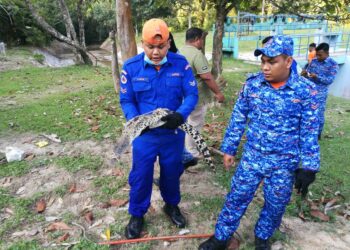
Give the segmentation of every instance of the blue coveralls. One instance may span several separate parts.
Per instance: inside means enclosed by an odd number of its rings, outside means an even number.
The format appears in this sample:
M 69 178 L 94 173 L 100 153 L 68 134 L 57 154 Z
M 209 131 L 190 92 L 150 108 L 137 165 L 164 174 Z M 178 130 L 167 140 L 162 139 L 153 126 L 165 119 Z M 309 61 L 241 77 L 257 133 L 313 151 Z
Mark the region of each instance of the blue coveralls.
M 127 120 L 139 115 L 150 112 L 158 108 L 166 108 L 180 113 L 185 120 L 196 106 L 198 99 L 198 95 L 197 84 L 195 80 L 190 66 L 184 57 L 180 55 L 168 52 L 167 57 L 167 62 L 157 71 L 154 66 L 145 63 L 144 58 L 144 52 L 126 61 L 121 74 L 120 99 L 121 106 Z M 183 171 L 183 165 L 181 160 L 184 144 L 184 132 L 179 129 L 174 130 L 161 128 L 154 128 L 133 140 L 133 161 L 131 171 L 129 175 L 130 193 L 130 198 L 129 213 L 134 216 L 139 217 L 143 216 L 147 211 L 150 205 L 152 187 L 154 164 L 158 155 L 160 166 L 160 190 L 164 201 L 172 205 L 177 205 L 180 201 L 180 197 L 179 178 Z
M 223 208 L 216 223 L 215 237 L 220 240 L 226 240 L 235 232 L 239 225 L 240 220 L 253 198 L 254 194 L 262 180 L 264 181 L 264 193 L 265 203 L 255 228 L 255 235 L 262 239 L 268 239 L 279 226 L 286 207 L 292 194 L 294 178 L 294 171 L 298 166 L 299 161 L 302 160 L 302 167 L 309 170 L 318 171 L 320 162 L 319 148 L 317 139 L 318 127 L 317 105 L 315 97 L 317 93 L 314 89 L 314 84 L 304 78 L 292 73 L 285 85 L 277 89 L 273 88 L 270 83 L 265 81 L 262 72 L 247 79 L 246 83 L 243 87 L 233 110 L 231 119 L 222 142 L 221 151 L 232 156 L 236 155 L 238 145 L 248 122 L 247 138 L 242 157 L 231 182 L 231 190 L 228 194 Z
M 319 132 L 319 137 L 322 133 L 323 127 L 325 122 L 324 113 L 325 112 L 328 93 L 328 87 L 334 80 L 339 68 L 337 62 L 332 59 L 333 58 L 328 57 L 328 58 L 321 62 L 317 60 L 317 58 L 313 59 L 307 69 L 307 72 L 316 74 L 318 78 L 308 78 L 316 84 L 316 88 L 318 92 L 317 98 L 320 105 L 319 116 L 320 123 Z

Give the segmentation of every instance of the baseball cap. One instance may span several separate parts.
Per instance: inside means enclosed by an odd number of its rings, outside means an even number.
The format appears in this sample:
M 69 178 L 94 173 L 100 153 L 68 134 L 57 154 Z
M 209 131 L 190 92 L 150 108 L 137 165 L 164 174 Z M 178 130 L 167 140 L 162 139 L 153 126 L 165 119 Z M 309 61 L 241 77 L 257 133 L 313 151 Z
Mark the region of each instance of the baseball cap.
M 162 19 L 158 19 L 154 18 L 145 22 L 142 32 L 142 40 L 145 42 L 152 44 L 158 44 L 163 43 L 168 40 L 169 36 L 169 30 L 167 25 Z M 160 39 L 156 38 L 156 36 L 160 36 L 162 38 Z
M 291 37 L 282 35 L 277 35 L 275 36 L 274 36 L 270 39 L 264 44 L 263 48 L 259 48 L 254 51 L 254 56 L 258 56 L 262 54 L 269 57 L 274 57 L 278 56 L 282 54 L 289 56 L 293 56 L 293 40 Z

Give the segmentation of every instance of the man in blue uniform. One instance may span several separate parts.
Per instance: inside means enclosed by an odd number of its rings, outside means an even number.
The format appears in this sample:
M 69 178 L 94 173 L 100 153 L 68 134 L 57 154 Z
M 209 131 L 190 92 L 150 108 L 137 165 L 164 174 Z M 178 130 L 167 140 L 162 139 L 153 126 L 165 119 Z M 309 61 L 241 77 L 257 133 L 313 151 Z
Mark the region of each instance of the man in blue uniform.
M 238 145 L 248 123 L 247 139 L 241 160 L 232 179 L 231 188 L 217 222 L 215 230 L 215 235 L 200 245 L 199 250 L 212 250 L 225 249 L 232 234 L 237 230 L 240 221 L 260 184 L 263 180 L 263 186 L 265 203 L 255 228 L 255 245 L 257 250 L 270 249 L 269 239 L 279 226 L 293 190 L 293 184 L 296 177 L 296 187 L 305 197 L 309 185 L 314 181 L 316 173 L 319 169 L 319 148 L 317 139 L 318 125 L 316 94 L 313 83 L 298 75 L 291 72 L 293 49 L 293 40 L 286 36 L 273 36 L 263 47 L 255 51 L 256 56 L 261 55 L 261 73 L 248 78 L 240 93 L 232 113 L 232 116 L 222 143 L 221 150 L 224 154 L 223 160 L 225 168 L 228 169 L 233 165 Z M 302 167 L 294 174 L 301 159 Z
M 178 128 L 186 119 L 197 104 L 198 96 L 197 84 L 195 80 L 190 66 L 184 57 L 168 51 L 170 46 L 168 41 L 169 33 L 166 23 L 160 19 L 150 19 L 144 25 L 142 35 L 142 43 L 144 52 L 128 60 L 124 64 L 121 76 L 120 97 L 120 103 L 126 119 L 129 120 L 136 116 L 150 112 L 158 108 L 167 108 L 175 112 L 162 118 L 166 122 L 161 128 L 147 129 L 133 141 L 133 161 L 131 171 L 129 175 L 130 193 L 129 211 L 131 218 L 125 230 L 126 238 L 139 238 L 143 225 L 143 217 L 150 205 L 154 167 L 157 156 L 160 164 L 160 181 L 159 186 L 162 197 L 165 202 L 164 211 L 171 219 L 174 224 L 179 227 L 184 227 L 186 222 L 178 206 L 180 199 L 179 179 L 183 171 L 183 166 L 181 162 L 184 145 L 184 132 Z
M 325 112 L 329 86 L 334 80 L 339 68 L 337 62 L 333 60 L 333 59 L 329 57 L 329 45 L 326 43 L 320 43 L 316 48 L 316 58 L 312 60 L 306 69 L 302 71 L 301 75 L 309 79 L 315 83 L 317 88 L 318 93 L 317 98 L 320 105 L 319 116 L 320 123 L 318 137 L 320 140 L 325 120 L 324 116 L 324 112 Z

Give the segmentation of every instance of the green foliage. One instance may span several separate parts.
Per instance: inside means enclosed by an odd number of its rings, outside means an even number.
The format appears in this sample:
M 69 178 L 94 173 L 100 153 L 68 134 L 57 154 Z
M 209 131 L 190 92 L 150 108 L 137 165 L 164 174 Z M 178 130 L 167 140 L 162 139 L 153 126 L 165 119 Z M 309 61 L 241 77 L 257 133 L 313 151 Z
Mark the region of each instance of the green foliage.
M 3 40 L 10 47 L 14 45 L 23 44 L 27 43 L 40 46 L 45 44 L 49 41 L 49 36 L 37 28 L 36 24 L 24 3 L 24 1 L 20 0 L 1 0 L 0 3 L 2 7 L 0 10 L 0 27 L 2 27 L 0 30 L 0 41 Z
M 45 56 L 41 54 L 34 54 L 34 56 L 33 56 L 35 60 L 41 64 L 43 64 L 44 60 L 45 60 Z

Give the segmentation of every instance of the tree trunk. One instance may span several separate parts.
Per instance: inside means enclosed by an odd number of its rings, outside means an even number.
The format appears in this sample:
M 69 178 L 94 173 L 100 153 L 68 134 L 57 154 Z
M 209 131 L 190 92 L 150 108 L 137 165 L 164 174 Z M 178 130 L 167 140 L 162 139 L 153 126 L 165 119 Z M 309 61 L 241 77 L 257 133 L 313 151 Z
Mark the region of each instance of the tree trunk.
M 74 26 L 71 19 L 69 11 L 66 5 L 64 0 L 57 0 L 58 3 L 62 14 L 64 23 L 67 29 L 67 33 L 70 33 L 74 41 L 78 42 L 77 36 L 75 31 Z
M 70 39 L 59 32 L 47 23 L 37 12 L 33 6 L 30 0 L 25 0 L 26 3 L 31 13 L 31 14 L 42 29 L 57 39 L 70 45 L 76 48 L 79 52 L 80 53 L 85 64 L 92 64 L 92 62 L 88 55 L 88 53 L 85 48 L 82 47 L 79 43 L 80 42 Z
M 240 0 L 233 1 L 223 0 L 222 0 L 215 1 L 216 16 L 215 29 L 213 42 L 212 63 L 213 61 L 212 73 L 214 77 L 214 79 L 217 79 L 222 73 L 222 60 L 223 54 L 222 50 L 223 46 L 222 42 L 224 34 L 224 28 L 225 18 L 228 13 L 235 7 L 239 6 Z
M 132 21 L 131 10 L 131 0 L 116 0 L 116 11 L 117 31 L 118 41 L 120 45 L 121 50 L 122 60 L 124 61 L 129 58 L 134 56 L 137 54 L 137 50 L 135 38 L 135 34 Z
M 222 74 L 222 57 L 223 55 L 222 50 L 223 46 L 222 41 L 224 32 L 225 10 L 225 5 L 218 4 L 216 7 L 216 17 L 215 28 L 213 44 L 212 59 L 213 64 L 212 67 L 212 73 L 215 79 Z
M 188 13 L 188 28 L 189 30 L 192 26 L 192 9 L 190 5 L 187 15 Z
M 79 27 L 79 40 L 82 47 L 86 48 L 85 37 L 84 18 L 83 20 L 82 10 L 84 2 L 84 0 L 79 0 L 79 2 L 77 4 L 77 15 Z
M 112 63 L 111 65 L 112 69 L 112 73 L 114 85 L 115 92 L 118 94 L 119 93 L 120 85 L 120 74 L 118 60 L 118 55 L 116 37 L 115 30 L 112 30 L 109 35 L 110 38 L 112 42 Z

